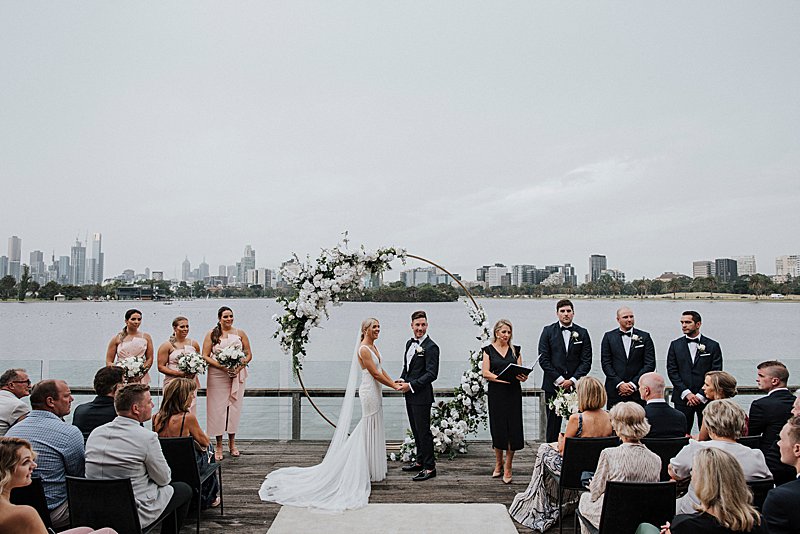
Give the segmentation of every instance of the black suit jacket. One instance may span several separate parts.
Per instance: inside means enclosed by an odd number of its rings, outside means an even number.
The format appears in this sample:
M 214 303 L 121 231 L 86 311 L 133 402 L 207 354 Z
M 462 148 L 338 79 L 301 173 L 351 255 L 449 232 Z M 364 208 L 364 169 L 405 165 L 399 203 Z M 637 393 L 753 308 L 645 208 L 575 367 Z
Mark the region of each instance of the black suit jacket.
M 686 418 L 683 413 L 670 406 L 665 402 L 651 402 L 645 405 L 646 418 L 650 425 L 650 431 L 647 435 L 648 438 L 665 438 L 684 437 L 686 434 Z
M 573 323 L 573 331 L 566 351 L 559 321 L 543 328 L 538 347 L 539 357 L 539 364 L 543 371 L 543 383 L 542 388 L 547 392 L 555 393 L 556 387 L 554 383 L 560 376 L 566 379 L 574 378 L 579 379 L 588 374 L 591 369 L 592 357 L 591 339 L 587 330 Z
M 404 396 L 407 404 L 432 404 L 434 400 L 432 384 L 438 376 L 439 360 L 439 346 L 427 336 L 421 344 L 423 352 L 415 354 L 405 365 L 406 355 L 411 344 L 412 340 L 406 341 L 404 357 L 404 367 L 401 378 L 410 384 L 413 391 L 406 392 Z
M 767 465 L 772 472 L 776 470 L 789 472 L 795 468 L 781 464 L 780 453 L 777 443 L 780 431 L 790 417 L 792 408 L 795 398 L 793 394 L 787 390 L 780 390 L 752 402 L 750 408 L 748 434 L 753 435 L 763 434 L 759 446 L 764 454 Z
M 114 406 L 114 398 L 106 396 L 97 396 L 92 401 L 80 405 L 75 408 L 73 415 L 73 425 L 79 428 L 86 440 L 91 432 L 97 427 L 113 421 L 117 416 Z
M 698 346 L 695 362 L 692 364 L 691 355 L 688 347 L 687 338 L 683 336 L 671 342 L 668 352 L 666 365 L 668 375 L 673 387 L 672 400 L 673 404 L 687 404 L 681 397 L 682 392 L 688 388 L 693 394 L 701 393 L 705 375 L 710 370 L 722 370 L 722 353 L 718 342 L 701 335 L 698 343 L 706 348 L 702 352 Z
M 769 534 L 796 534 L 800 528 L 800 492 L 800 479 L 796 479 L 770 490 L 762 507 L 763 519 Z
M 601 345 L 601 365 L 606 378 L 605 385 L 610 404 L 621 400 L 630 400 L 630 397 L 620 397 L 616 386 L 621 382 L 632 382 L 638 387 L 638 381 L 642 374 L 655 370 L 655 348 L 650 333 L 634 328 L 632 330 L 632 334 L 639 337 L 640 341 L 631 341 L 630 353 L 626 354 L 620 330 L 618 328 L 605 333 Z

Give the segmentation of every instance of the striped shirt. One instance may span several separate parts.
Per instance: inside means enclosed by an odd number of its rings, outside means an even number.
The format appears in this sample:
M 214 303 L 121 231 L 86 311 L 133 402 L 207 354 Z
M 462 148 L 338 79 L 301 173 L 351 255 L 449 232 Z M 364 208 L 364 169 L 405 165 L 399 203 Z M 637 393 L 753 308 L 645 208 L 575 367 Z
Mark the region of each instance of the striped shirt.
M 65 422 L 53 413 L 42 410 L 32 410 L 26 418 L 12 427 L 6 435 L 24 439 L 30 442 L 37 455 L 36 461 L 37 467 L 33 474 L 41 477 L 48 508 L 51 511 L 67 501 L 66 475 L 84 477 L 84 443 L 82 434 L 78 428 Z

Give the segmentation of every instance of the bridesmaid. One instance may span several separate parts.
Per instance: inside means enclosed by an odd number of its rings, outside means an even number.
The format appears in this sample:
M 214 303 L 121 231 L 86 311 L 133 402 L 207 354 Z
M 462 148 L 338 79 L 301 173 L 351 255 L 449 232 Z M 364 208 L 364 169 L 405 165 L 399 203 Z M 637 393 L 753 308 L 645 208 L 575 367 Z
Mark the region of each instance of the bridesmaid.
M 245 388 L 245 381 L 248 375 L 246 366 L 242 365 L 234 369 L 229 369 L 219 364 L 213 354 L 229 346 L 235 346 L 243 351 L 246 356 L 245 363 L 249 363 L 252 358 L 249 340 L 245 331 L 233 327 L 234 315 L 230 308 L 224 306 L 218 309 L 218 323 L 205 337 L 202 350 L 202 355 L 209 365 L 207 372 L 207 424 L 208 434 L 216 438 L 215 458 L 219 462 L 223 457 L 223 433 L 227 431 L 230 456 L 237 457 L 241 455 L 235 444 L 235 436 L 240 420 Z
M 121 331 L 111 339 L 107 347 L 106 360 L 106 366 L 112 366 L 121 360 L 136 357 L 145 357 L 144 372 L 137 378 L 127 378 L 125 383 L 137 383 L 150 384 L 150 378 L 148 372 L 153 364 L 153 343 L 150 334 L 138 331 L 142 321 L 142 313 L 135 309 L 128 309 L 125 314 L 125 325 Z
M 187 318 L 182 316 L 177 316 L 172 322 L 173 333 L 168 340 L 160 345 L 157 352 L 157 361 L 158 369 L 164 376 L 164 380 L 163 384 L 164 388 L 175 378 L 188 378 L 194 380 L 199 390 L 200 382 L 198 375 L 191 375 L 178 370 L 178 359 L 184 354 L 194 352 L 200 353 L 200 347 L 197 341 L 188 338 L 189 328 L 189 322 Z M 196 416 L 196 402 L 192 402 L 191 409 L 191 413 Z

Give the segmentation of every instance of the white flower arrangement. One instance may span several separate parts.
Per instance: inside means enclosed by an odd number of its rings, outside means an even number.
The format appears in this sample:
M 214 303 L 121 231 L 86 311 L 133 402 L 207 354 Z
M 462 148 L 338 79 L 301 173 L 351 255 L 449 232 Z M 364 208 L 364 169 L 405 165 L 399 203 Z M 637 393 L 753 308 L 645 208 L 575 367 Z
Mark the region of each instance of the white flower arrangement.
M 571 335 L 572 339 L 575 341 L 577 341 L 579 338 L 579 334 L 577 331 L 573 331 Z
M 631 338 L 633 342 L 638 342 L 642 340 L 642 339 L 639 335 L 635 334 L 632 334 Z
M 242 349 L 235 345 L 231 345 L 215 353 L 215 358 L 219 364 L 229 369 L 233 369 L 241 365 L 245 364 L 246 355 Z
M 177 366 L 178 370 L 189 375 L 204 374 L 207 368 L 207 363 L 200 354 L 195 351 L 191 351 L 182 354 L 177 361 Z
M 416 348 L 415 349 L 415 353 L 416 355 L 420 355 L 424 354 L 424 350 L 421 345 L 417 344 Z
M 705 353 L 706 351 L 706 346 L 703 344 L 698 344 L 698 351 L 701 353 Z
M 118 360 L 114 365 L 120 367 L 124 370 L 124 377 L 126 380 L 140 378 L 147 370 L 145 367 L 145 357 L 141 356 L 135 356 Z
M 563 389 L 559 388 L 555 396 L 548 401 L 548 406 L 559 416 L 563 418 L 568 418 L 573 414 L 578 413 L 578 401 L 577 392 L 574 391 L 567 393 Z

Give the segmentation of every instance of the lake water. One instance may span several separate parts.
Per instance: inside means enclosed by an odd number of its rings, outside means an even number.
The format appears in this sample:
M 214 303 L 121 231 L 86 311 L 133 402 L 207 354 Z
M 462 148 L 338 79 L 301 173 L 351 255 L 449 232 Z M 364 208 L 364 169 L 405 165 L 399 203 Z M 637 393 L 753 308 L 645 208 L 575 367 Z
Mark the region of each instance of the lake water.
M 227 305 L 235 311 L 235 326 L 248 332 L 254 356 L 247 385 L 251 387 L 296 387 L 289 359 L 271 336 L 275 327 L 271 317 L 282 310 L 272 299 L 175 301 L 171 305 L 155 302 L 33 302 L 0 304 L 0 358 L 3 368 L 18 366 L 28 369 L 33 380 L 44 378 L 62 378 L 72 385 L 91 386 L 93 374 L 103 364 L 108 340 L 124 326 L 124 311 L 133 306 L 143 312 L 142 330 L 152 335 L 156 347 L 171 335 L 171 320 L 179 314 L 190 318 L 190 336 L 201 343 L 205 333 L 215 325 L 218 306 Z M 800 342 L 800 306 L 791 303 L 762 301 L 734 302 L 695 301 L 599 300 L 575 300 L 576 322 L 590 331 L 594 352 L 592 374 L 602 379 L 598 348 L 604 332 L 616 327 L 615 310 L 624 304 L 634 309 L 637 327 L 650 332 L 657 348 L 657 370 L 665 375 L 664 359 L 670 341 L 681 335 L 679 317 L 684 309 L 695 309 L 703 315 L 702 333 L 721 343 L 725 369 L 734 374 L 741 385 L 755 385 L 755 364 L 772 357 L 786 362 L 793 376 L 800 370 L 796 348 Z M 343 388 L 361 320 L 372 315 L 381 321 L 382 331 L 378 342 L 388 374 L 394 378 L 402 370 L 402 349 L 410 334 L 410 314 L 417 309 L 428 310 L 430 335 L 441 347 L 441 365 L 436 387 L 452 387 L 458 384 L 470 350 L 476 348 L 477 329 L 472 325 L 463 302 L 447 303 L 346 303 L 333 309 L 330 319 L 312 333 L 303 377 L 307 387 Z M 522 346 L 523 360 L 533 364 L 542 327 L 555 321 L 555 299 L 480 299 L 491 323 L 505 317 L 514 324 L 514 343 Z M 288 399 L 247 398 L 241 438 L 289 438 L 290 408 Z M 402 399 L 384 399 L 388 439 L 401 438 L 406 425 Z M 303 438 L 328 438 L 330 430 L 307 404 L 303 407 Z M 532 398 L 525 406 L 526 436 L 536 437 L 537 408 Z M 334 417 L 341 399 L 320 399 L 316 401 L 329 417 Z M 541 386 L 541 372 L 536 369 L 528 387 Z M 162 383 L 155 367 L 151 372 L 153 385 Z M 199 416 L 204 419 L 202 399 Z

